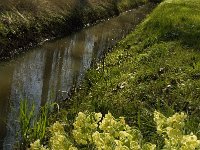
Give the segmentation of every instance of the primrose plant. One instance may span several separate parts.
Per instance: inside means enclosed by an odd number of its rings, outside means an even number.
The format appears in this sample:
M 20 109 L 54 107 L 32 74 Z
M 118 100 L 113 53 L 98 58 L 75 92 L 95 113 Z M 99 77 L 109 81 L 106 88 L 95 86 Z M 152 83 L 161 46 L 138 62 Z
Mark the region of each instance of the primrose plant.
M 110 112 L 103 117 L 101 113 L 79 112 L 73 124 L 74 128 L 71 135 L 74 137 L 69 137 L 64 129 L 64 125 L 58 122 L 54 123 L 49 129 L 51 136 L 49 143 L 47 148 L 40 144 L 40 141 L 38 140 L 31 144 L 31 150 L 74 150 L 83 149 L 87 148 L 95 150 L 156 150 L 156 145 L 151 143 L 144 143 L 140 131 L 126 124 L 123 116 L 116 120 Z M 164 140 L 163 146 L 162 150 L 193 150 L 200 149 L 200 142 L 197 138 L 193 133 L 186 135 L 184 133 L 185 120 L 187 116 L 183 113 L 177 113 L 172 116 L 168 118 L 159 112 L 155 111 L 154 114 L 154 120 L 157 126 L 157 133 L 161 135 Z

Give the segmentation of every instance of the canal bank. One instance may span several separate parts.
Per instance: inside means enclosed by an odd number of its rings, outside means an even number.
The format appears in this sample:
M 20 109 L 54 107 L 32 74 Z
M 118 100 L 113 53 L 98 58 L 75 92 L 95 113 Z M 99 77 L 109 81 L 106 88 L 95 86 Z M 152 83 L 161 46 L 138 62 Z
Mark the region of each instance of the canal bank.
M 200 47 L 199 43 L 200 37 L 200 15 L 199 11 L 200 5 L 200 0 L 164 0 L 135 30 L 113 48 L 111 53 L 108 53 L 104 59 L 93 68 L 88 71 L 85 76 L 84 82 L 80 88 L 78 88 L 72 98 L 67 100 L 65 106 L 62 102 L 59 114 L 56 114 L 55 121 L 58 120 L 64 124 L 66 132 L 66 138 L 69 138 L 72 143 L 80 149 L 90 149 L 93 145 L 81 145 L 75 142 L 73 137 L 70 131 L 73 129 L 73 122 L 78 113 L 87 111 L 92 112 L 100 112 L 104 115 L 111 112 L 116 119 L 120 116 L 124 116 L 127 123 L 131 126 L 140 130 L 143 138 L 141 144 L 149 142 L 157 145 L 156 149 L 164 149 L 162 148 L 172 149 L 189 148 L 195 150 L 196 134 L 198 139 L 200 138 L 200 108 L 199 110 L 200 100 L 200 56 L 199 51 Z M 186 123 L 178 122 L 184 118 L 171 117 L 169 120 L 172 127 L 179 128 L 175 131 L 174 128 L 167 128 L 167 133 L 173 139 L 169 141 L 165 133 L 161 136 L 157 134 L 155 122 L 153 120 L 153 114 L 154 110 L 158 110 L 168 117 L 177 112 L 183 112 L 188 115 Z M 122 131 L 118 127 L 112 128 L 115 124 L 112 124 L 114 119 L 111 116 L 108 120 L 109 130 L 111 133 L 115 133 L 115 129 Z M 183 141 L 176 142 L 182 134 L 179 131 L 190 135 L 186 137 Z M 44 143 L 41 138 L 41 143 L 37 140 L 36 146 L 43 144 L 51 148 L 50 142 Z M 160 124 L 162 125 L 168 122 L 162 114 Z M 110 138 L 109 133 L 106 139 L 102 143 L 102 147 Z M 81 136 L 85 140 L 85 134 L 82 134 L 78 137 L 81 141 Z M 131 136 L 123 134 L 124 140 Z M 87 129 L 93 129 L 94 126 L 90 127 L 87 122 Z M 122 117 L 118 121 L 124 122 Z M 85 132 L 84 125 L 81 131 Z M 161 132 L 162 126 L 157 129 Z M 185 142 L 192 140 L 192 143 Z M 64 145 L 66 142 L 59 142 Z M 162 147 L 166 144 L 169 147 Z M 60 132 L 65 129 L 60 128 Z M 111 142 L 110 147 L 114 146 Z M 91 121 L 91 117 L 87 119 Z M 78 127 L 82 127 L 81 123 Z M 182 128 L 184 124 L 186 127 Z M 103 139 L 102 137 L 97 139 Z
M 54 120 L 62 123 L 65 128 L 64 134 L 69 143 L 60 141 L 59 145 L 71 144 L 79 149 L 93 149 L 100 145 L 102 149 L 109 145 L 109 149 L 113 149 L 119 144 L 122 149 L 129 149 L 128 147 L 132 147 L 128 140 L 133 140 L 132 136 L 138 135 L 138 131 L 130 134 L 124 133 L 124 128 L 120 125 L 124 123 L 123 117 L 128 125 L 139 130 L 142 135 L 138 141 L 142 145 L 147 142 L 154 143 L 157 147 L 146 147 L 152 150 L 159 149 L 198 149 L 200 136 L 200 87 L 200 55 L 199 51 L 200 47 L 200 15 L 199 11 L 200 7 L 200 0 L 164 0 L 137 28 L 124 39 L 117 43 L 115 47 L 108 53 L 101 62 L 97 63 L 95 67 L 88 70 L 81 86 L 76 90 L 74 95 L 64 103 L 61 103 L 59 113 L 55 113 Z M 89 112 L 101 112 L 103 116 L 107 118 L 105 122 L 99 119 L 99 114 L 96 122 L 96 115 L 84 116 Z M 54 145 L 53 140 L 49 140 L 46 144 L 42 140 L 36 141 L 34 145 L 41 147 L 40 143 L 50 148 Z M 156 129 L 156 119 L 153 119 L 153 112 L 156 110 L 165 114 L 156 116 L 161 119 Z M 54 127 L 61 127 L 57 131 L 63 133 L 64 129 L 57 122 Z M 109 111 L 116 118 L 123 116 L 117 121 L 110 115 L 105 116 Z M 96 135 L 97 137 L 98 145 L 91 144 Z M 94 134 L 90 133 L 98 126 L 102 126 Z M 183 118 L 185 112 L 189 118 Z M 142 149 L 138 146 L 130 149 Z M 101 133 L 105 128 L 106 134 Z M 177 112 L 184 112 L 180 116 Z M 117 142 L 120 138 L 124 142 Z M 176 113 L 174 117 L 164 118 L 171 116 Z M 115 121 L 121 122 L 119 126 Z M 182 136 L 185 134 L 190 134 L 187 136 Z M 183 123 L 184 119 L 188 120 Z M 83 142 L 77 143 L 78 140 Z M 167 124 L 171 124 L 169 128 Z M 117 137 L 113 139 L 113 135 Z M 54 138 L 57 143 L 58 140 Z M 55 137 L 50 135 L 49 137 Z
M 0 4 L 0 13 L 1 11 L 0 20 L 0 60 L 4 60 L 10 57 L 12 58 L 17 54 L 26 51 L 28 47 L 32 47 L 37 44 L 47 40 L 53 38 L 70 34 L 75 31 L 97 22 L 97 21 L 101 21 L 112 16 L 115 16 L 122 12 L 139 6 L 143 4 L 149 2 L 145 0 L 116 0 L 102 0 L 98 1 L 94 0 L 85 0 L 55 1 L 51 0 L 47 1 L 43 1 L 39 0 L 33 1 L 25 0 L 27 1 L 20 1 L 16 4 L 15 1 L 5 1 Z
M 117 17 L 111 18 L 108 20 L 93 26 L 84 29 L 69 36 L 44 43 L 43 45 L 30 50 L 24 54 L 18 56 L 17 58 L 10 61 L 2 62 L 0 64 L 0 119 L 0 149 L 10 150 L 15 142 L 19 140 L 16 134 L 20 132 L 19 120 L 20 101 L 27 99 L 30 104 L 34 103 L 36 111 L 37 113 L 45 103 L 67 99 L 70 94 L 71 89 L 80 85 L 84 77 L 85 71 L 91 67 L 91 63 L 97 61 L 107 50 L 112 48 L 115 44 L 133 30 L 146 15 L 153 9 L 154 5 L 146 5 L 130 11 L 122 13 Z
M 140 130 L 146 140 L 158 145 L 158 149 L 162 149 L 163 145 L 162 139 L 156 132 L 156 126 L 153 120 L 153 113 L 156 109 L 169 117 L 176 112 L 185 112 L 188 116 L 185 131 L 187 133 L 194 133 L 200 139 L 200 129 L 199 125 L 200 121 L 200 113 L 199 109 L 200 103 L 200 51 L 199 53 L 200 45 L 200 11 L 199 13 L 200 4 L 200 0 L 164 0 L 136 29 L 124 39 L 118 43 L 116 47 L 112 49 L 112 52 L 107 54 L 104 60 L 95 67 L 89 70 L 86 74 L 84 82 L 79 90 L 78 89 L 73 97 L 67 101 L 65 106 L 62 104 L 64 111 L 67 107 L 67 115 L 70 121 L 71 116 L 75 116 L 80 112 L 87 110 L 91 112 L 100 112 L 103 114 L 112 113 L 116 118 L 124 116 L 128 124 L 135 127 Z M 69 101 L 71 105 L 69 106 Z

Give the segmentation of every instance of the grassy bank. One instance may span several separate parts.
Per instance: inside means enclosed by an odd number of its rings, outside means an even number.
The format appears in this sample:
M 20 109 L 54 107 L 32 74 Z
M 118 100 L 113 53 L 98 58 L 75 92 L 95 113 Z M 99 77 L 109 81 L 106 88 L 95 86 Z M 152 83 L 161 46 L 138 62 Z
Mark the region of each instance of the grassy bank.
M 15 52 L 18 53 L 24 49 L 16 49 L 27 46 L 31 46 L 46 39 L 54 37 L 61 36 L 68 34 L 85 26 L 89 23 L 89 24 L 94 23 L 98 20 L 101 20 L 112 16 L 117 15 L 121 12 L 138 6 L 147 2 L 147 0 L 88 0 L 29 0 L 3 0 L 0 5 L 0 58 L 3 59 L 9 56 L 13 56 Z
M 113 48 L 112 52 L 107 54 L 102 62 L 96 65 L 96 67 L 88 71 L 82 86 L 71 99 L 66 102 L 70 118 L 71 114 L 76 114 L 81 111 L 89 110 L 106 114 L 109 110 L 115 117 L 124 116 L 129 125 L 133 125 L 139 128 L 144 136 L 146 141 L 150 141 L 159 145 L 159 137 L 156 133 L 155 124 L 153 120 L 153 113 L 155 109 L 169 116 L 176 112 L 184 112 L 188 114 L 189 118 L 186 124 L 188 130 L 200 137 L 199 129 L 200 115 L 199 107 L 200 103 L 200 46 L 199 42 L 200 38 L 200 0 L 165 0 L 146 18 L 144 22 L 137 27 L 137 29 L 120 42 Z
M 134 126 L 141 131 L 144 138 L 144 142 L 150 142 L 157 145 L 157 149 L 162 149 L 163 145 L 162 138 L 156 132 L 156 124 L 153 120 L 153 113 L 156 109 L 168 117 L 177 112 L 185 112 L 188 116 L 184 133 L 189 134 L 192 132 L 200 139 L 200 110 L 200 56 L 199 52 L 200 46 L 199 42 L 200 38 L 200 11 L 199 13 L 200 4 L 199 0 L 165 0 L 137 27 L 138 28 L 115 46 L 105 57 L 101 62 L 87 72 L 85 79 L 81 87 L 75 93 L 71 99 L 67 100 L 65 106 L 62 103 L 62 108 L 59 114 L 56 114 L 57 119 L 66 123 L 67 132 L 71 135 L 68 131 L 72 130 L 71 126 L 77 113 L 87 110 L 91 112 L 100 112 L 104 115 L 111 111 L 114 117 L 124 116 L 126 121 L 130 126 Z M 83 146 L 82 149 L 91 149 Z

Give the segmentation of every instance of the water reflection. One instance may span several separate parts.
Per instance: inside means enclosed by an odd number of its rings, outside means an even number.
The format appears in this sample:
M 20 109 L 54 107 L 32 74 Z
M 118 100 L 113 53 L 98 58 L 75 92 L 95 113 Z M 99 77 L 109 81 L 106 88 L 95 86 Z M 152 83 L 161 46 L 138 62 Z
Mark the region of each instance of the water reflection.
M 12 143 L 16 142 L 15 136 L 19 129 L 19 125 L 17 120 L 19 113 L 20 100 L 27 99 L 30 103 L 35 102 L 37 109 L 48 101 L 52 101 L 60 99 L 65 99 L 72 86 L 80 84 L 85 72 L 90 67 L 92 60 L 100 57 L 105 49 L 111 47 L 120 39 L 133 29 L 138 22 L 143 18 L 148 11 L 145 7 L 134 11 L 123 14 L 121 16 L 111 19 L 110 20 L 92 27 L 85 29 L 80 32 L 59 40 L 49 42 L 40 47 L 30 51 L 13 61 L 6 63 L 0 63 L 0 119 L 0 149 L 4 149 L 7 150 L 12 149 Z

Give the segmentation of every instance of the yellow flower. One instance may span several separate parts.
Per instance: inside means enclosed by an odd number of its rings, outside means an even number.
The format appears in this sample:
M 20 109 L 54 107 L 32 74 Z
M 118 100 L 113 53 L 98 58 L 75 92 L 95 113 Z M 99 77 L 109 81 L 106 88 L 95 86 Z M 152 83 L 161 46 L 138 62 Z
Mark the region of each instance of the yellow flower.
M 74 138 L 78 144 L 83 144 L 85 145 L 90 143 L 88 142 L 92 142 L 92 134 L 97 130 L 98 124 L 98 123 L 101 119 L 102 118 L 102 114 L 100 113 L 89 113 L 83 114 L 85 113 L 80 112 L 77 117 L 75 123 L 73 124 L 74 126 L 74 130 L 72 131 Z
M 39 139 L 37 140 L 33 143 L 30 144 L 30 149 L 28 150 L 49 150 L 47 149 L 40 144 L 40 140 Z
M 166 126 L 166 123 L 167 119 L 164 115 L 157 111 L 154 111 L 154 121 L 156 122 L 157 126 L 157 131 L 160 135 L 161 134 L 163 133 Z
M 79 150 L 77 148 L 71 145 L 69 148 L 69 150 Z
M 199 147 L 200 149 L 200 140 L 197 140 L 197 136 L 196 136 L 192 134 L 190 135 L 184 135 L 181 142 L 183 144 L 181 148 L 182 150 L 186 149 L 187 150 L 194 150 Z
M 100 113 L 95 113 L 95 118 L 98 123 L 101 119 L 102 117 L 102 114 Z
M 58 135 L 54 135 L 54 136 L 50 138 L 51 149 L 54 150 L 67 150 L 66 144 L 66 140 L 67 140 L 65 136 L 63 135 L 56 134 Z
M 186 116 L 183 112 L 179 114 L 177 113 L 176 113 L 171 117 L 167 118 L 167 122 L 168 126 L 173 127 L 171 128 L 182 129 L 183 128 L 185 124 L 184 125 L 184 120 L 187 118 L 187 114 Z
M 133 150 L 141 150 L 141 148 L 139 144 L 135 141 L 131 141 L 130 144 L 130 149 Z
M 155 144 L 147 143 L 143 145 L 142 150 L 156 150 L 156 145 Z
M 52 135 L 57 134 L 65 134 L 64 128 L 62 124 L 60 122 L 56 121 L 49 129 L 49 131 L 50 131 Z
M 125 131 L 121 131 L 120 130 L 119 135 L 120 140 L 124 142 L 125 143 L 133 140 L 133 136 Z

